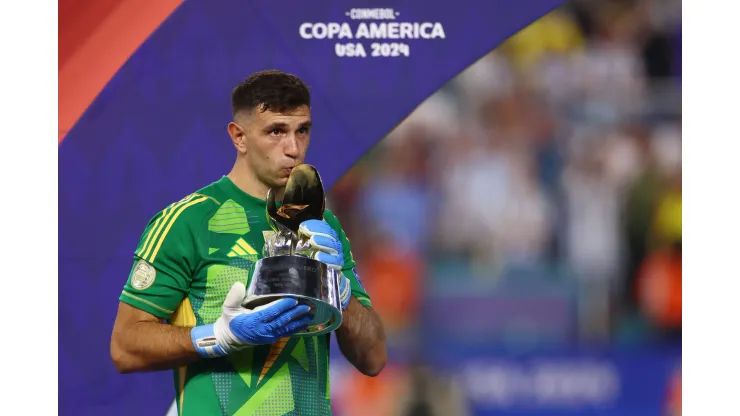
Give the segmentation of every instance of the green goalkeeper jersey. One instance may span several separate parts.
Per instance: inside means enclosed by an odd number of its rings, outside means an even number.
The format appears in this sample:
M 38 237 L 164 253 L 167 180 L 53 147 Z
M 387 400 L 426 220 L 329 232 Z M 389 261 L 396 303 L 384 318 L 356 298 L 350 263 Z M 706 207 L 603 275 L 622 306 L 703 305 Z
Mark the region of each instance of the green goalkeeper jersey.
M 213 323 L 220 315 L 225 296 L 235 282 L 240 281 L 248 286 L 256 261 L 261 258 L 265 237 L 274 232 L 267 220 L 265 201 L 248 195 L 239 189 L 227 176 L 167 207 L 152 218 L 142 235 L 134 256 L 134 264 L 120 298 L 122 302 L 150 313 L 173 325 L 189 327 Z M 287 337 L 272 345 L 250 347 L 223 358 L 205 359 L 174 370 L 176 400 L 180 416 L 245 415 L 281 416 L 286 415 L 330 415 L 329 360 L 330 334 L 312 337 Z M 363 305 L 370 306 L 370 299 L 354 271 L 355 264 L 349 242 L 336 217 L 327 210 L 323 218 L 337 231 L 344 248 L 344 273 L 351 282 L 352 293 Z

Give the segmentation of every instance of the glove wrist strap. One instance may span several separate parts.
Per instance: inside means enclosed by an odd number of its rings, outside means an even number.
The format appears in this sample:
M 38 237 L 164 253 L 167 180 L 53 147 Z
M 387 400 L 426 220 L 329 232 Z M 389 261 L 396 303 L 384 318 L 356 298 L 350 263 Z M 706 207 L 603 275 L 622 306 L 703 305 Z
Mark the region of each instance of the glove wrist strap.
M 193 344 L 198 354 L 204 358 L 213 358 L 222 357 L 228 354 L 229 352 L 227 348 L 219 343 L 214 330 L 214 324 L 193 327 L 190 333 Z

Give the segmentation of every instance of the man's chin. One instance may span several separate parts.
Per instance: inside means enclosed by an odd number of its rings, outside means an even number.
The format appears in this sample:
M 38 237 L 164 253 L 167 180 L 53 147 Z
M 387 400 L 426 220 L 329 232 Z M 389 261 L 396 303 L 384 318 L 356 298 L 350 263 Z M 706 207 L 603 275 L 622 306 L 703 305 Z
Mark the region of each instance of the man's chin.
M 280 176 L 276 178 L 271 182 L 270 186 L 273 188 L 283 188 L 287 185 L 289 178 L 287 175 L 283 177 L 283 175 L 280 175 Z

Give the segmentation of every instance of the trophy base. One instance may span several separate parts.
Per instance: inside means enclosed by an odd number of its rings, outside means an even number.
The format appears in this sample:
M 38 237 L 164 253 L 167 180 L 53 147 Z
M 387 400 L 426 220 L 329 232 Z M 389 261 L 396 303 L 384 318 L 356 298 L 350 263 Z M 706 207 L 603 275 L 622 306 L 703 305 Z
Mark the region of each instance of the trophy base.
M 293 256 L 275 256 L 261 259 L 256 263 L 254 273 L 247 291 L 247 297 L 243 305 L 250 310 L 285 297 L 291 297 L 309 306 L 315 317 L 307 329 L 293 336 L 316 336 L 334 331 L 341 325 L 342 319 L 341 304 L 339 294 L 339 282 L 337 272 L 318 261 L 307 257 Z

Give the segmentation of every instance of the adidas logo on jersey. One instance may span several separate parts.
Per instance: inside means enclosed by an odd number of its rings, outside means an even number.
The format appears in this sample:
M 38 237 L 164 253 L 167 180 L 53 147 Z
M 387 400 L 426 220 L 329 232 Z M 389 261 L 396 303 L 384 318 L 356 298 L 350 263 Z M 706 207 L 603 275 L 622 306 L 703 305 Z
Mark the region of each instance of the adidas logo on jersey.
M 254 255 L 258 255 L 258 252 L 254 248 L 241 238 L 239 238 L 230 251 L 227 255 L 229 257 L 240 257 Z

